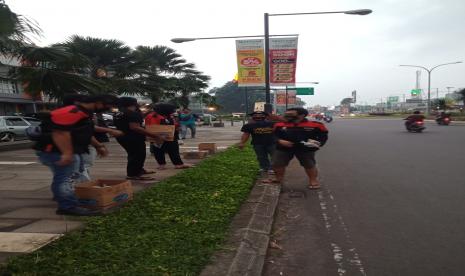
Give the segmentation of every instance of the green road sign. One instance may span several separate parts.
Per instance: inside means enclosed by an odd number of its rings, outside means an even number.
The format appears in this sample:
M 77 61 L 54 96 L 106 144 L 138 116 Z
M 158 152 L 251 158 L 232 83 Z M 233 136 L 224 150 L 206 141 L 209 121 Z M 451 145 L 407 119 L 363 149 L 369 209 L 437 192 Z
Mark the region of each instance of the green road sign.
M 397 96 L 392 96 L 388 97 L 388 102 L 391 103 L 395 103 L 399 102 L 399 97 Z
M 297 88 L 293 88 L 292 90 L 295 90 L 297 95 L 314 95 L 314 88 L 312 87 L 301 87 Z
M 411 91 L 411 95 L 414 96 L 420 95 L 421 93 L 421 89 L 412 89 Z

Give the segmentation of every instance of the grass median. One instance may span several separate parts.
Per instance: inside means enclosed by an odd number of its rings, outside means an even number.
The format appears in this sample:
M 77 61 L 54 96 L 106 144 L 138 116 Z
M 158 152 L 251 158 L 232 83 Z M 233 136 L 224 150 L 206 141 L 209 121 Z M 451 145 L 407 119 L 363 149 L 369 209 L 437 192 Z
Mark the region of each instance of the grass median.
M 125 207 L 107 216 L 88 218 L 84 229 L 67 234 L 62 238 L 31 254 L 15 257 L 0 269 L 0 275 L 185 275 L 198 275 L 215 250 L 219 249 L 226 236 L 231 221 L 242 203 L 247 197 L 257 175 L 258 166 L 252 149 L 248 147 L 243 151 L 231 148 L 204 161 L 195 168 L 184 171 L 136 195 L 134 200 Z

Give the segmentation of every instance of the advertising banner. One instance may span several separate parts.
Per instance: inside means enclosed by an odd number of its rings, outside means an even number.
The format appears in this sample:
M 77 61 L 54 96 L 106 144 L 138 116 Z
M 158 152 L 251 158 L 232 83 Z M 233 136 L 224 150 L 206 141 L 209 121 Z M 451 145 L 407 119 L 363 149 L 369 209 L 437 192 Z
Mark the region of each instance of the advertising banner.
M 296 81 L 295 76 L 296 72 L 297 58 L 297 51 L 298 37 L 288 37 L 286 38 L 270 38 L 270 48 L 269 52 L 270 64 L 270 81 L 271 85 L 277 86 L 294 85 Z
M 261 39 L 251 39 L 249 40 L 236 40 L 237 61 L 238 67 L 238 77 L 237 81 L 239 87 L 254 86 L 265 86 L 264 47 L 264 41 Z
M 286 104 L 286 91 L 284 90 L 280 90 L 276 91 L 276 105 L 279 106 L 285 106 Z M 295 105 L 296 103 L 296 91 L 294 90 L 288 90 L 287 93 L 287 104 L 290 105 Z

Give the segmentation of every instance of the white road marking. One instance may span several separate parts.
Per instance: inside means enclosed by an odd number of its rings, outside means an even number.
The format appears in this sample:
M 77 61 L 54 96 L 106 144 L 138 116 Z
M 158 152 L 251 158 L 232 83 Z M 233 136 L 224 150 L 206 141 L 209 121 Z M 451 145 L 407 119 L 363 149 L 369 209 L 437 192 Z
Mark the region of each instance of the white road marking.
M 28 162 L 12 161 L 0 161 L 0 165 L 27 165 L 34 164 L 37 162 Z
M 345 276 L 347 272 L 346 264 L 357 268 L 361 275 L 366 276 L 366 273 L 361 260 L 353 244 L 353 242 L 350 236 L 348 228 L 339 212 L 338 207 L 335 201 L 334 197 L 329 189 L 326 189 L 326 196 L 322 189 L 318 193 L 322 215 L 327 232 L 330 234 L 340 229 L 344 235 L 344 239 L 342 242 L 351 248 L 344 255 L 344 250 L 343 246 L 339 245 L 335 242 L 331 242 L 331 246 L 334 259 L 338 268 L 338 276 Z M 335 225 L 331 224 L 335 221 Z M 329 205 L 333 208 L 328 208 Z

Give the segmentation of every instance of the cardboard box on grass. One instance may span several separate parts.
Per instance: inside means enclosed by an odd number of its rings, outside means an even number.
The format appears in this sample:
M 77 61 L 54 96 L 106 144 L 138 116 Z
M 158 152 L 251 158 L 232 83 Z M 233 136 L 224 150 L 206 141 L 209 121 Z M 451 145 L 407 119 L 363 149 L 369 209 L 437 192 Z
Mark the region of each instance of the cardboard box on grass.
M 174 141 L 175 127 L 174 125 L 160 125 L 155 124 L 151 125 L 146 125 L 146 130 L 151 133 L 161 136 L 164 140 L 169 141 Z M 149 142 L 155 142 L 154 138 L 148 137 Z
M 99 180 L 90 181 L 81 183 L 75 187 L 75 192 L 81 204 L 85 207 L 93 209 L 108 209 L 122 204 L 132 199 L 133 195 L 132 182 L 125 180 L 119 180 L 97 179 Z
M 207 151 L 210 153 L 208 154 L 213 154 L 217 152 L 217 148 L 216 143 L 200 143 L 198 146 L 198 150 L 201 151 Z
M 207 151 L 188 151 L 183 153 L 183 158 L 186 159 L 202 159 L 206 158 L 209 152 Z

